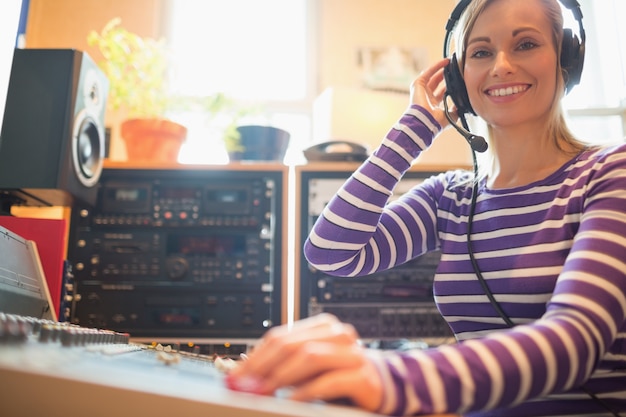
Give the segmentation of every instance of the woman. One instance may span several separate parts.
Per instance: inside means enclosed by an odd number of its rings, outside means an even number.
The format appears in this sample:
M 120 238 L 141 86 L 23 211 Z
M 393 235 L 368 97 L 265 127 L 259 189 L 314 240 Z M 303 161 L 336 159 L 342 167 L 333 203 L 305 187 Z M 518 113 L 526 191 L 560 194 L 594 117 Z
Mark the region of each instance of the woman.
M 292 387 L 289 395 L 298 400 L 349 398 L 356 406 L 383 414 L 408 415 L 431 413 L 518 416 L 626 415 L 626 145 L 592 148 L 574 139 L 564 124 L 559 104 L 565 89 L 559 58 L 563 30 L 559 4 L 554 0 L 476 0 L 469 5 L 460 43 L 459 60 L 472 107 L 488 126 L 490 161 L 475 181 L 469 172 L 453 171 L 430 178 L 394 202 L 386 204 L 391 191 L 414 160 L 449 123 L 443 110 L 445 59 L 423 72 L 411 87 L 411 105 L 380 146 L 330 201 L 305 243 L 305 254 L 312 265 L 330 274 L 352 277 L 391 267 L 438 248 L 443 253 L 434 282 L 435 301 L 460 343 L 407 352 L 379 352 L 360 347 L 354 328 L 326 315 L 306 319 L 289 328 L 273 328 L 230 377 L 230 384 L 269 394 L 282 387 Z M 468 226 L 474 260 L 468 254 Z M 477 186 L 477 201 L 472 209 L 472 191 Z M 486 288 L 481 285 L 477 272 L 485 279 Z M 485 291 L 494 293 L 490 303 Z M 473 210 L 473 223 L 467 226 Z

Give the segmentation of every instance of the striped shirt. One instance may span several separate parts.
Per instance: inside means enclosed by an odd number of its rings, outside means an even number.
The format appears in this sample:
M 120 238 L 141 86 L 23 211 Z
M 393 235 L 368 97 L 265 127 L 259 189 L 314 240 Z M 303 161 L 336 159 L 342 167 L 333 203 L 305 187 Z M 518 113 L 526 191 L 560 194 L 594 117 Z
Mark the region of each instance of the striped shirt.
M 386 391 L 380 413 L 394 415 L 433 413 L 453 413 L 487 416 L 573 416 L 626 415 L 626 144 L 585 150 L 544 180 L 512 189 L 489 189 L 483 180 L 479 185 L 471 238 L 476 261 L 494 297 L 516 326 L 509 329 L 490 303 L 477 278 L 468 255 L 467 231 L 474 174 L 460 169 L 432 176 L 392 202 L 387 202 L 395 186 L 423 149 L 427 148 L 442 128 L 425 110 L 413 105 L 390 131 L 379 148 L 352 175 L 325 208 L 306 241 L 304 251 L 309 262 L 318 269 L 337 276 L 355 277 L 396 266 L 428 251 L 441 250 L 441 260 L 434 279 L 434 297 L 440 311 L 456 335 L 458 343 L 425 350 L 370 352 L 380 370 Z

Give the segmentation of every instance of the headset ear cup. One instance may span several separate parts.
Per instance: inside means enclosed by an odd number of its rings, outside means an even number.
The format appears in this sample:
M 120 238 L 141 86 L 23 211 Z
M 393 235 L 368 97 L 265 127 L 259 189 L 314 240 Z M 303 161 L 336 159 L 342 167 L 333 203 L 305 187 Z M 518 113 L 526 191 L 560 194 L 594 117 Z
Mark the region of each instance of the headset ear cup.
M 460 71 L 456 54 L 452 54 L 450 58 L 450 62 L 444 69 L 444 77 L 446 84 L 447 93 L 455 104 L 459 116 L 463 114 L 470 113 L 476 115 L 476 114 L 471 105 L 465 84 L 462 75 Z
M 560 60 L 564 78 L 566 90 L 568 93 L 575 85 L 579 84 L 582 73 L 584 55 L 581 49 L 581 45 L 577 37 L 573 33 L 571 29 L 566 28 L 563 33 L 563 37 Z

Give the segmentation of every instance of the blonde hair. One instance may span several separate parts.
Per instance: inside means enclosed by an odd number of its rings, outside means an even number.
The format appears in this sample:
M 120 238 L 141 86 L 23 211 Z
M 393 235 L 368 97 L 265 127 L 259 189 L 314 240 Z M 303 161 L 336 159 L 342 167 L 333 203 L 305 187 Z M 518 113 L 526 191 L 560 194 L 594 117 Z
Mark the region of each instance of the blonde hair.
M 561 101 L 565 94 L 565 80 L 567 76 L 561 65 L 560 59 L 562 46 L 563 32 L 563 17 L 560 5 L 556 0 L 540 0 L 545 9 L 545 13 L 551 23 L 552 29 L 552 41 L 557 54 L 556 83 L 556 88 L 551 108 L 551 115 L 546 134 L 553 140 L 556 147 L 562 150 L 564 145 L 573 150 L 572 154 L 576 154 L 588 145 L 576 138 L 566 124 L 564 111 L 561 105 Z M 478 18 L 488 5 L 498 0 L 472 0 L 459 19 L 455 35 L 456 52 L 461 74 L 463 74 L 465 62 L 465 53 L 469 34 L 473 29 Z M 485 163 L 478 177 L 482 179 L 493 165 L 494 154 L 488 150 L 481 158 Z M 491 137 L 492 129 L 487 127 L 487 135 Z

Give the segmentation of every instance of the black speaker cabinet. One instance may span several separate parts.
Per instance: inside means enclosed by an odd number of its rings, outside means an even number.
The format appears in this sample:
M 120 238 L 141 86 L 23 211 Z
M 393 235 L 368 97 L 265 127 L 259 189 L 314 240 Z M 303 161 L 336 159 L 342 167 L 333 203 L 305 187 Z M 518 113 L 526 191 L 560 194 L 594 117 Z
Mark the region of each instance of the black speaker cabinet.
M 97 195 L 97 186 L 103 167 L 105 148 L 104 116 L 109 85 L 108 79 L 86 53 L 71 49 L 15 49 L 0 140 L 0 190 L 4 196 L 13 195 L 17 204 L 43 206 L 55 205 L 68 206 L 78 200 L 94 206 Z

